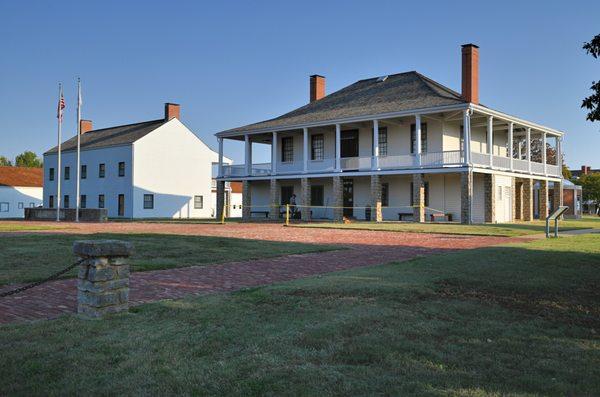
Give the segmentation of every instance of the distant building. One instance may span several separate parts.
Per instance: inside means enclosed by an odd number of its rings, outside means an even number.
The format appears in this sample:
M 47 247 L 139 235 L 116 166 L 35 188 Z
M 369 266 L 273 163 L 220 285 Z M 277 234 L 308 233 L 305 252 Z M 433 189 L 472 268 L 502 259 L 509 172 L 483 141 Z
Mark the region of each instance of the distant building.
M 118 218 L 207 218 L 213 215 L 211 196 L 212 184 L 212 165 L 218 162 L 218 155 L 179 120 L 180 105 L 167 103 L 165 107 L 165 116 L 161 119 L 94 130 L 91 121 L 81 120 L 81 169 L 80 198 L 81 208 L 107 208 L 109 217 Z M 76 153 L 77 137 L 75 136 L 62 143 L 61 194 L 61 208 L 76 208 Z M 44 207 L 57 208 L 57 146 L 44 153 Z
M 24 208 L 29 207 L 36 207 L 42 205 L 43 191 L 43 170 L 39 168 L 0 166 L 0 218 L 23 218 L 24 214 Z
M 593 169 L 589 166 L 585 165 L 582 165 L 580 170 L 571 170 L 571 172 L 573 179 L 578 179 L 583 175 L 587 175 L 592 173 L 596 173 L 600 172 L 600 169 Z

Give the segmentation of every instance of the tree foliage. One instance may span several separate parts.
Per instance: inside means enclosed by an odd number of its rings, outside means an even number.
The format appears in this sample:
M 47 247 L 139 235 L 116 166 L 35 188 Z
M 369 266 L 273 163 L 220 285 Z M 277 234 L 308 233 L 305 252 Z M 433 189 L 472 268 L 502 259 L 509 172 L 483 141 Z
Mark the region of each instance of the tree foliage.
M 16 166 L 23 167 L 28 167 L 41 168 L 43 165 L 42 161 L 34 152 L 30 151 L 26 151 L 16 156 L 15 160 Z
M 600 204 L 600 173 L 590 173 L 592 174 L 582 175 L 577 182 L 579 184 L 582 186 L 583 200 L 588 202 L 588 200 L 593 202 L 597 205 Z
M 583 100 L 581 107 L 585 108 L 589 111 L 587 115 L 587 120 L 592 121 L 600 121 L 600 81 L 592 81 L 592 85 L 590 88 L 593 94 Z M 600 57 L 600 34 L 594 37 L 591 41 L 583 45 L 583 49 L 589 54 L 596 58 Z
M 562 170 L 562 174 L 564 179 L 569 180 L 573 179 L 572 178 L 572 174 L 570 170 L 567 165 L 563 163 Z
M 4 156 L 0 156 L 0 166 L 12 166 L 12 162 L 6 157 Z

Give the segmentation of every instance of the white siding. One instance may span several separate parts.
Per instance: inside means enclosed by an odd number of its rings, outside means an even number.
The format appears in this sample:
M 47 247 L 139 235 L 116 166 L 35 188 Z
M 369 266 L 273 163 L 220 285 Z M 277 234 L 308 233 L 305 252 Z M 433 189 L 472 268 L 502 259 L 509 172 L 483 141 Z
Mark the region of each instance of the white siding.
M 133 145 L 134 168 L 133 173 L 133 217 L 138 218 L 157 217 L 180 218 L 206 218 L 212 215 L 211 196 L 211 164 L 218 160 L 218 154 L 214 152 L 177 119 L 173 119 L 137 141 Z M 154 194 L 154 209 L 143 209 L 144 194 Z M 203 209 L 194 208 L 194 196 L 203 196 Z
M 473 223 L 485 223 L 485 207 L 484 176 L 481 174 L 473 174 L 473 188 L 472 217 Z
M 24 208 L 42 206 L 43 196 L 43 189 L 40 187 L 22 187 L 0 186 L 0 218 L 24 218 Z
M 131 145 L 81 151 L 81 165 L 87 165 L 87 178 L 80 181 L 80 195 L 86 195 L 87 208 L 98 208 L 98 196 L 102 194 L 105 196 L 105 207 L 108 211 L 108 217 L 118 217 L 118 195 L 122 193 L 125 197 L 125 208 L 124 217 L 132 217 L 132 156 Z M 70 208 L 76 208 L 76 182 L 77 174 L 76 151 L 62 152 L 61 159 L 62 166 L 61 171 L 61 208 L 64 208 L 63 201 L 64 195 L 69 195 Z M 50 195 L 54 196 L 55 208 L 57 201 L 56 196 L 58 179 L 57 154 L 45 154 L 44 159 L 44 206 L 48 208 Z M 118 177 L 118 162 L 125 162 L 125 176 Z M 105 178 L 99 178 L 99 164 L 105 164 Z M 64 170 L 66 166 L 70 167 L 70 180 L 64 180 Z M 49 181 L 49 168 L 54 168 L 55 181 Z

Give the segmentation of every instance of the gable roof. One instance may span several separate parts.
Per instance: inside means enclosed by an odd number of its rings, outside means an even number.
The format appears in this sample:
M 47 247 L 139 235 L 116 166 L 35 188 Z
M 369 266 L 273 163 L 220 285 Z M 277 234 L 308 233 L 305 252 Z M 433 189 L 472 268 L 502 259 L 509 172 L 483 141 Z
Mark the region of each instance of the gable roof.
M 150 121 L 118 126 L 107 128 L 88 131 L 81 135 L 80 144 L 81 150 L 123 145 L 131 144 L 166 123 L 166 119 L 159 119 Z M 72 151 L 77 149 L 77 136 L 75 136 L 61 143 L 61 151 Z M 57 153 L 58 147 L 56 146 L 46 152 L 45 154 Z
M 18 167 L 14 166 L 0 166 L 0 186 L 29 187 L 43 187 L 43 169 L 41 168 Z
M 358 116 L 384 114 L 386 113 L 467 103 L 460 94 L 414 71 L 386 76 L 385 80 L 378 77 L 358 81 L 322 98 L 276 118 L 220 132 L 219 134 L 242 132 L 251 132 L 268 128 L 286 127 L 315 122 L 320 122 Z

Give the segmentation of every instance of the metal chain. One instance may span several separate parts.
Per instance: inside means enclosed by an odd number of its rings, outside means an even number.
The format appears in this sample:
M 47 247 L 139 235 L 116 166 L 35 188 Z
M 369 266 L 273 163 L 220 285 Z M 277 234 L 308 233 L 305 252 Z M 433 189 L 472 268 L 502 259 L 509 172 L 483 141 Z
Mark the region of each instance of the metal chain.
M 43 280 L 37 281 L 32 283 L 15 289 L 10 291 L 0 293 L 0 298 L 1 298 L 19 293 L 35 287 L 45 283 L 56 279 L 60 276 L 66 273 L 83 262 L 86 259 L 81 259 L 76 262 L 70 265 L 64 269 L 60 271 L 55 273 Z

